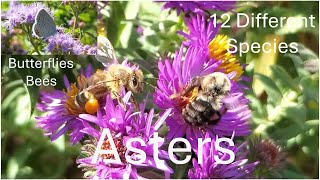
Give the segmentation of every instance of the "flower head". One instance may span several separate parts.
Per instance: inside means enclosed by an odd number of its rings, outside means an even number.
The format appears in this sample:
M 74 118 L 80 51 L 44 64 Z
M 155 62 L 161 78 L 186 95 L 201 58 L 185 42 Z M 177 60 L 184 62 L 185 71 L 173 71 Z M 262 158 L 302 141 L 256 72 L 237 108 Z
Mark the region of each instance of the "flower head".
M 212 39 L 216 36 L 219 30 L 219 27 L 214 27 L 212 19 L 206 20 L 208 19 L 204 16 L 200 15 L 190 15 L 190 17 L 189 18 L 185 18 L 185 24 L 187 25 L 188 31 L 188 32 L 177 31 L 179 35 L 180 34 L 186 38 L 186 39 L 183 43 L 187 46 L 191 46 L 202 47 L 208 54 L 209 48 L 208 50 L 208 45 Z
M 253 157 L 251 158 L 257 160 L 260 162 L 259 167 L 264 168 L 262 169 L 267 169 L 268 172 L 272 172 L 276 173 L 279 170 L 284 167 L 285 163 L 285 154 L 281 146 L 276 144 L 272 139 L 261 139 L 260 137 L 252 140 L 250 145 L 252 149 L 250 155 Z
M 92 47 L 88 45 L 84 46 L 79 40 L 75 40 L 70 34 L 68 34 L 61 32 L 59 32 L 54 35 L 49 37 L 47 40 L 48 41 L 47 50 L 53 54 L 73 54 L 78 55 L 95 53 L 97 47 L 93 46 Z
M 159 62 L 159 79 L 157 83 L 158 87 L 154 95 L 155 103 L 158 107 L 164 110 L 171 108 L 173 109 L 173 115 L 169 117 L 166 122 L 169 128 L 169 130 L 167 138 L 182 137 L 186 136 L 187 139 L 191 142 L 192 146 L 196 151 L 197 147 L 197 138 L 205 136 L 204 135 L 206 131 L 212 136 L 215 134 L 221 136 L 231 136 L 234 131 L 236 136 L 246 136 L 250 133 L 248 121 L 251 116 L 251 112 L 248 106 L 248 99 L 245 98 L 239 84 L 231 79 L 236 75 L 233 73 L 225 74 L 231 83 L 231 89 L 228 95 L 221 99 L 221 108 L 214 110 L 217 112 L 210 114 L 213 116 L 220 114 L 220 118 L 214 123 L 204 123 L 196 126 L 188 122 L 182 113 L 185 109 L 186 105 L 192 103 L 194 99 L 198 96 L 197 88 L 196 88 L 188 94 L 182 96 L 182 98 L 175 98 L 175 95 L 181 95 L 183 91 L 191 82 L 196 77 L 203 77 L 218 71 L 218 68 L 221 63 L 220 61 L 207 60 L 207 55 L 204 49 L 191 46 L 187 49 L 186 53 L 183 52 L 184 48 L 182 46 L 179 52 L 176 53 L 173 61 L 169 58 Z
M 214 27 L 213 24 L 212 19 L 206 20 L 205 16 L 199 15 L 194 15 L 196 16 L 191 15 L 190 17 L 185 19 L 185 21 L 189 31 L 188 33 L 179 31 L 178 33 L 185 37 L 187 39 L 183 43 L 187 46 L 192 46 L 199 47 L 203 48 L 206 54 L 208 55 L 207 60 L 222 61 L 218 68 L 228 73 L 235 72 L 236 74 L 233 80 L 240 80 L 243 73 L 243 68 L 236 56 L 230 53 L 231 48 L 228 43 L 229 39 L 228 37 L 224 35 L 218 34 L 219 27 Z
M 235 161 L 229 164 L 220 164 L 216 161 L 214 156 L 217 156 L 221 160 L 227 161 L 230 157 L 227 153 L 219 152 L 215 147 L 215 138 L 212 138 L 211 143 L 204 144 L 202 156 L 202 163 L 198 162 L 197 159 L 193 159 L 193 168 L 189 169 L 188 176 L 192 179 L 233 179 L 250 178 L 253 171 L 258 162 L 248 163 L 248 159 L 246 159 L 247 153 L 248 155 L 248 150 L 246 150 L 246 142 L 238 146 L 231 146 L 223 144 L 225 145 L 222 147 L 231 150 L 235 155 Z M 210 137 L 206 133 L 206 138 Z
M 224 11 L 232 10 L 234 8 L 235 2 L 235 1 L 189 1 L 169 1 L 164 4 L 163 9 L 176 9 L 178 15 L 182 12 L 187 13 L 191 13 L 189 12 L 200 14 L 205 14 L 205 12 L 209 10 Z
M 225 35 L 217 35 L 209 44 L 209 56 L 211 59 L 218 60 L 222 61 L 221 65 L 218 68 L 223 70 L 227 73 L 236 72 L 236 74 L 234 78 L 234 80 L 240 80 L 243 73 L 243 68 L 236 56 L 229 52 L 231 48 L 230 47 L 228 43 L 229 38 Z
M 78 85 L 74 84 L 70 84 L 66 78 L 65 80 L 65 84 L 67 88 L 67 92 L 59 90 L 55 90 L 49 93 L 47 92 L 40 92 L 40 101 L 37 105 L 37 109 L 47 114 L 43 116 L 36 117 L 37 122 L 37 126 L 41 128 L 45 131 L 45 135 L 50 136 L 52 141 L 56 140 L 60 136 L 70 131 L 70 141 L 74 144 L 80 141 L 84 134 L 80 131 L 83 127 L 82 120 L 78 117 L 79 113 L 83 113 L 83 111 L 74 105 L 74 96 L 79 93 L 80 86 L 83 86 L 82 81 L 78 81 Z M 85 78 L 83 75 L 79 76 Z M 88 68 L 89 71 L 92 68 Z M 90 75 L 87 72 L 86 75 Z
M 88 156 L 77 161 L 80 165 L 78 166 L 85 168 L 85 170 L 89 170 L 93 171 L 93 175 L 89 176 L 92 178 L 107 179 L 122 178 L 120 179 L 136 178 L 140 177 L 138 170 L 140 168 L 155 168 L 171 174 L 172 170 L 165 162 L 161 160 L 161 163 L 157 163 L 154 159 L 154 147 L 153 142 L 149 139 L 152 137 L 153 133 L 157 131 L 168 116 L 171 110 L 166 111 L 163 115 L 159 117 L 155 124 L 151 124 L 154 117 L 154 111 L 152 110 L 148 113 L 144 113 L 144 105 L 141 106 L 141 112 L 134 112 L 134 104 L 129 102 L 131 92 L 127 92 L 123 98 L 123 104 L 119 103 L 115 100 L 113 100 L 109 94 L 106 98 L 106 103 L 103 109 L 97 113 L 97 116 L 87 115 L 81 115 L 79 116 L 85 120 L 84 123 L 85 127 L 82 132 L 92 137 L 93 141 L 83 147 L 83 153 Z M 109 129 L 112 135 L 112 138 L 120 158 L 121 163 L 106 162 L 106 160 L 114 159 L 114 154 L 103 154 L 99 156 L 97 163 L 92 163 L 93 153 L 102 134 L 103 129 Z M 133 147 L 138 148 L 145 152 L 146 156 L 146 160 L 140 164 L 134 164 L 127 161 L 125 156 L 128 156 L 132 159 L 139 160 L 140 158 L 137 153 L 127 151 L 126 142 L 132 138 L 139 138 L 143 141 L 145 145 L 138 143 L 132 143 Z M 111 149 L 111 145 L 110 138 L 106 140 L 103 140 L 102 149 L 105 150 Z M 158 155 L 160 159 L 167 159 L 168 155 L 166 151 L 160 150 L 159 151 Z M 163 144 L 159 143 L 159 150 Z
M 36 3 L 26 4 L 16 4 L 12 5 L 8 11 L 3 14 L 3 18 L 6 20 L 3 22 L 4 26 L 9 30 L 10 34 L 16 26 L 17 27 L 24 23 L 28 24 L 32 24 L 35 22 L 35 18 L 37 14 L 41 9 L 45 9 L 51 16 L 52 14 L 49 8 L 45 6 L 45 4 L 38 2 L 34 2 Z
M 97 53 L 97 46 L 96 45 L 92 46 L 86 45 L 84 47 L 85 54 L 92 55 L 96 55 Z

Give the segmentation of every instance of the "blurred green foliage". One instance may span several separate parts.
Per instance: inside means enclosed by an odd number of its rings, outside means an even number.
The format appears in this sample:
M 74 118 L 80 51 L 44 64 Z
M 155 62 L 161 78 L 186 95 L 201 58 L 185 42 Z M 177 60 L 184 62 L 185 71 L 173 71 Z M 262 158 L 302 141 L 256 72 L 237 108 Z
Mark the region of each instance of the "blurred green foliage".
M 245 69 L 245 75 L 260 83 L 260 85 L 255 85 L 250 82 L 246 84 L 249 88 L 246 95 L 251 100 L 252 118 L 251 122 L 253 135 L 260 135 L 264 138 L 271 138 L 283 147 L 287 155 L 287 166 L 279 171 L 281 178 L 319 178 L 319 75 L 318 71 L 310 72 L 305 64 L 311 60 L 318 66 L 319 60 L 319 31 L 319 9 L 318 2 L 291 2 L 287 1 L 267 2 L 241 2 L 237 3 L 236 12 L 252 13 L 267 12 L 277 17 L 286 16 L 304 16 L 315 15 L 317 28 L 286 29 L 256 28 L 238 29 L 233 26 L 229 29 L 221 29 L 220 33 L 225 34 L 242 42 L 265 42 L 270 35 L 279 38 L 285 42 L 299 42 L 299 50 L 298 54 L 275 54 L 269 55 L 249 53 L 240 58 L 240 62 L 248 64 Z M 79 153 L 79 146 L 70 146 L 64 135 L 52 144 L 47 137 L 44 137 L 41 130 L 35 127 L 35 121 L 34 117 L 40 114 L 36 111 L 32 113 L 33 100 L 38 98 L 37 90 L 27 89 L 23 81 L 25 74 L 36 74 L 43 77 L 56 77 L 58 84 L 55 89 L 63 89 L 63 75 L 65 74 L 71 82 L 75 81 L 80 69 L 92 64 L 95 69 L 103 67 L 91 57 L 65 57 L 65 59 L 72 59 L 78 65 L 71 71 L 60 69 L 43 69 L 40 73 L 30 69 L 31 72 L 24 72 L 20 70 L 8 69 L 6 62 L 2 62 L 2 82 L 1 133 L 2 147 L 1 152 L 2 178 L 80 178 L 84 175 L 76 168 L 75 159 Z M 129 2 L 110 2 L 100 11 L 103 17 L 99 20 L 104 26 L 104 32 L 108 37 L 113 45 L 120 60 L 127 58 L 134 63 L 138 64 L 143 70 L 148 82 L 155 84 L 153 77 L 157 77 L 157 60 L 166 53 L 173 53 L 179 48 L 183 38 L 176 34 L 176 30 L 185 30 L 183 15 L 177 16 L 175 11 L 161 11 L 161 3 L 142 1 L 131 1 Z M 61 2 L 45 2 L 50 4 L 57 18 L 57 25 L 62 25 L 72 29 L 68 24 L 73 17 L 69 6 L 61 6 Z M 86 43 L 93 43 L 92 38 L 97 34 L 91 27 L 97 27 L 96 13 L 92 11 L 78 17 L 86 24 L 82 40 Z M 144 99 L 147 93 L 154 90 L 150 87 L 146 87 L 144 93 L 138 96 L 138 100 Z M 149 95 L 148 107 L 153 106 L 151 94 Z M 235 24 L 235 16 L 231 15 L 231 24 Z M 176 176 L 183 177 L 183 168 Z M 53 88 L 40 87 L 41 90 L 49 90 Z M 262 67 L 266 71 L 257 71 L 258 67 Z
M 39 91 L 51 91 L 54 87 L 36 86 L 25 86 L 26 75 L 30 75 L 34 77 L 51 78 L 56 78 L 57 82 L 56 89 L 64 89 L 63 75 L 67 75 L 70 82 L 74 82 L 78 74 L 81 67 L 86 67 L 93 62 L 94 56 L 56 56 L 58 59 L 73 60 L 75 66 L 73 70 L 56 68 L 46 69 L 12 69 L 8 68 L 8 61 L 1 61 L 1 74 L 2 78 L 1 91 L 1 140 L 2 144 L 1 148 L 2 178 L 81 178 L 83 174 L 77 167 L 75 161 L 79 154 L 81 145 L 71 146 L 68 140 L 63 136 L 54 142 L 51 142 L 48 137 L 44 136 L 42 130 L 36 127 L 35 117 L 43 114 L 35 109 L 35 103 L 38 101 Z M 12 56 L 19 60 L 30 58 L 41 60 L 45 60 L 50 56 Z M 1 59 L 7 59 L 11 56 L 2 56 Z M 101 68 L 101 66 L 94 66 L 94 68 Z
M 282 66 L 274 64 L 270 67 L 272 72 L 273 77 L 268 77 L 262 74 L 256 74 L 255 77 L 261 81 L 266 94 L 265 102 L 262 101 L 261 97 L 257 97 L 252 93 L 248 95 L 251 102 L 251 108 L 253 111 L 253 116 L 254 134 L 258 134 L 266 138 L 272 138 L 283 147 L 287 155 L 287 160 L 289 164 L 288 168 L 280 172 L 282 178 L 302 178 L 311 177 L 316 178 L 318 175 L 318 165 L 319 155 L 318 151 L 319 145 L 319 74 L 308 72 L 304 66 L 304 61 L 312 59 L 318 59 L 318 56 L 303 46 L 299 46 L 299 55 L 288 54 L 287 56 L 291 58 L 295 65 L 297 76 L 292 77 Z

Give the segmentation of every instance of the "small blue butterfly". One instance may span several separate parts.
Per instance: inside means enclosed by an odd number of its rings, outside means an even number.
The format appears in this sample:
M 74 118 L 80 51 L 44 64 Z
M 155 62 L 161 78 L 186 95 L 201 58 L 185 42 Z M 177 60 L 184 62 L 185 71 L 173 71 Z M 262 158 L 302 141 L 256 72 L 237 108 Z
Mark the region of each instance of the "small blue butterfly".
M 37 13 L 35 22 L 32 28 L 33 34 L 37 36 L 39 38 L 47 39 L 49 37 L 53 35 L 57 32 L 56 24 L 55 24 L 53 19 L 48 13 L 45 9 L 42 9 Z

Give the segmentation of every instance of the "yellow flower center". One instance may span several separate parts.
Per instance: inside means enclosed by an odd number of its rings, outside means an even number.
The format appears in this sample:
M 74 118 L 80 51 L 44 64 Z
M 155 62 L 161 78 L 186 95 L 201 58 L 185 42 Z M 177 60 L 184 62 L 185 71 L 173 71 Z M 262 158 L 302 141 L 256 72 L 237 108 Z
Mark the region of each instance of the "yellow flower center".
M 66 100 L 67 98 L 65 106 L 69 113 L 72 114 L 77 115 L 86 112 L 83 107 L 80 107 L 75 104 L 75 98 L 78 93 L 79 95 L 80 90 L 86 85 L 87 81 L 87 80 L 83 75 L 79 75 L 77 79 L 77 83 L 74 83 L 69 86 L 71 87 L 67 89 Z
M 236 76 L 232 79 L 236 80 L 239 80 L 240 77 L 243 73 L 243 69 L 238 60 L 234 55 L 227 51 L 230 47 L 228 44 L 228 36 L 224 35 L 217 35 L 209 44 L 209 57 L 212 58 L 217 61 L 222 61 L 222 62 L 218 69 L 222 69 L 226 72 L 224 73 L 236 72 Z

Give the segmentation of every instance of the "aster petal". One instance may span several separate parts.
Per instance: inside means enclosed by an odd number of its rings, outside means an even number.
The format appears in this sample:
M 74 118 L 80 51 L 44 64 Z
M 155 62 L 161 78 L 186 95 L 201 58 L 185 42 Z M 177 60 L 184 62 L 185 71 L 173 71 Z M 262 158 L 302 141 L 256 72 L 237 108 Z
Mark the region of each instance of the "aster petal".
M 168 109 L 164 112 L 163 116 L 162 114 L 161 116 L 155 124 L 153 129 L 155 130 L 153 131 L 158 131 L 158 130 L 161 126 L 163 123 L 167 118 L 170 114 L 172 110 L 173 109 Z
M 99 123 L 100 122 L 98 118 L 95 116 L 88 114 L 79 114 L 79 116 L 80 118 L 89 122 L 95 123 Z
M 150 134 L 150 130 L 152 121 L 154 114 L 154 110 L 152 109 L 149 113 L 147 121 L 146 132 L 146 136 L 149 136 Z

